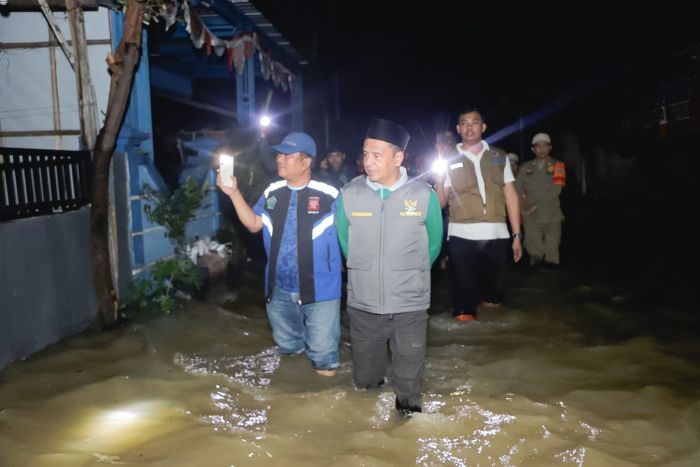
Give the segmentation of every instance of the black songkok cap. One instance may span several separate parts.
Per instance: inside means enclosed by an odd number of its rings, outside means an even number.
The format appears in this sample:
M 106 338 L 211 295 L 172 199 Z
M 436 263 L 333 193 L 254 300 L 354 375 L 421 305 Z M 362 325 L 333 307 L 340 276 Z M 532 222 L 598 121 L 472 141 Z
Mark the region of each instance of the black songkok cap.
M 379 118 L 374 118 L 371 122 L 365 138 L 368 139 L 376 139 L 390 143 L 400 148 L 405 151 L 407 145 L 411 136 L 405 128 L 398 124 L 388 120 Z

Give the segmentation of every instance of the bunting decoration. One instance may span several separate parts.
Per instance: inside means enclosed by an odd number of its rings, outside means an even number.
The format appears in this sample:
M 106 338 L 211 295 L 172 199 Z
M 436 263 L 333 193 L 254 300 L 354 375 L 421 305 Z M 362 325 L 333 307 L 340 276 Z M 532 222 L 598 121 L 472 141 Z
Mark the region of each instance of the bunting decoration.
M 272 74 L 272 63 L 271 56 L 269 52 L 261 52 L 260 60 L 261 62 L 261 73 L 263 78 L 267 81 L 269 80 Z
M 166 31 L 177 21 L 178 3 L 174 1 L 170 3 L 164 3 L 162 6 L 162 10 L 159 15 L 164 19 Z
M 261 68 L 261 74 L 265 81 L 272 79 L 273 84 L 286 92 L 291 89 L 295 89 L 296 78 L 292 72 L 279 62 L 273 60 L 271 52 L 262 50 L 257 33 L 244 33 L 227 40 L 221 39 L 211 32 L 196 12 L 190 6 L 188 1 L 182 1 L 182 7 L 186 29 L 195 48 L 200 49 L 205 46 L 205 51 L 208 56 L 213 52 L 220 57 L 226 52 L 226 66 L 229 71 L 235 70 L 240 76 L 244 72 L 246 60 L 255 53 L 259 53 Z M 160 14 L 166 21 L 166 30 L 174 23 L 174 19 L 177 13 L 177 1 L 173 5 L 168 5 Z

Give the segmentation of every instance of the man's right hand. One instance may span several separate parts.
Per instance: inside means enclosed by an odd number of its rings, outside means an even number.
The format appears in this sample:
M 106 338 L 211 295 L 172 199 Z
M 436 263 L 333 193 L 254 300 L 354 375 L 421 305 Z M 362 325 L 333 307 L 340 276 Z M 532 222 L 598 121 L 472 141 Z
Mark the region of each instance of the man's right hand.
M 534 205 L 530 206 L 526 206 L 526 207 L 523 212 L 525 215 L 529 215 L 533 213 L 536 210 L 537 206 L 538 205 Z
M 237 178 L 234 176 L 231 177 L 231 186 L 224 185 L 222 177 L 220 173 L 217 173 L 216 184 L 223 193 L 230 197 L 234 193 L 239 191 L 237 183 Z

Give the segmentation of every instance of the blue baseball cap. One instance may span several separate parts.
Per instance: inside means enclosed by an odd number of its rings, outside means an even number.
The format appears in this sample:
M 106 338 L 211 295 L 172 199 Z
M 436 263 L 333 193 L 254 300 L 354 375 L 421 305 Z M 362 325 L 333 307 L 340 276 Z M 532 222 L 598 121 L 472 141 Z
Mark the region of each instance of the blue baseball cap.
M 273 150 L 279 153 L 286 154 L 290 154 L 298 152 L 302 152 L 313 158 L 316 158 L 316 144 L 312 137 L 305 133 L 301 132 L 291 132 L 285 136 L 281 143 L 271 148 Z

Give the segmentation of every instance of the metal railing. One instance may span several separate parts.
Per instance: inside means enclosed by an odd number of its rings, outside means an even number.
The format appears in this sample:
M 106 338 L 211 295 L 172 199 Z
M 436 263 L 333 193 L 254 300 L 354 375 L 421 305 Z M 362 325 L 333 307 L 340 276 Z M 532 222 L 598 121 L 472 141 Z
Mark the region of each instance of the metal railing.
M 60 213 L 81 208 L 91 202 L 91 156 L 89 151 L 74 151 L 10 148 L 0 148 L 0 221 Z

